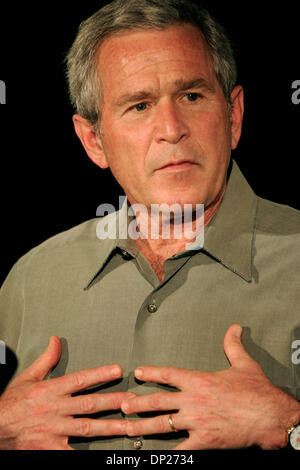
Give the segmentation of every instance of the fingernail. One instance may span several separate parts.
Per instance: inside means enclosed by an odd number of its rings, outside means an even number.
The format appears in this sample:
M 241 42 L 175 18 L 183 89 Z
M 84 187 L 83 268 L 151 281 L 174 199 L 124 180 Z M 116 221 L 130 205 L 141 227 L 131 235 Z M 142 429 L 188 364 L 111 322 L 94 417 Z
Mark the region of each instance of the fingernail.
M 126 398 L 132 398 L 136 397 L 136 394 L 131 392 L 128 392 L 126 396 L 128 397 Z
M 143 377 L 143 373 L 142 369 L 139 368 L 135 370 L 135 375 L 137 378 L 141 378 Z

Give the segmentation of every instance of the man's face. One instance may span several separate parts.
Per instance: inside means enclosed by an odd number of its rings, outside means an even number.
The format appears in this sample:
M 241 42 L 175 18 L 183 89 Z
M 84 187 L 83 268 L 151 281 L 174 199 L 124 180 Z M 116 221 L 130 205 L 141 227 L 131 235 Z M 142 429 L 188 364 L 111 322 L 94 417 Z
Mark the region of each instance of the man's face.
M 102 151 L 101 168 L 109 167 L 128 197 L 131 204 L 140 203 L 145 205 L 167 203 L 192 204 L 203 203 L 207 206 L 212 203 L 224 188 L 231 150 L 235 145 L 232 136 L 228 106 L 214 72 L 211 57 L 200 32 L 191 25 L 179 25 L 160 31 L 127 32 L 107 38 L 99 49 L 99 71 L 102 89 L 101 141 Z

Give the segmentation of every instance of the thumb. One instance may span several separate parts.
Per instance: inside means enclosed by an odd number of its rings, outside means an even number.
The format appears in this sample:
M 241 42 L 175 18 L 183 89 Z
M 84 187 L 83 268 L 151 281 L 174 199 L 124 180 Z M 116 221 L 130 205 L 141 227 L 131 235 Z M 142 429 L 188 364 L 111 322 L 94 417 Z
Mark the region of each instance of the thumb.
M 242 331 L 242 327 L 237 324 L 232 324 L 228 329 L 225 335 L 224 340 L 224 351 L 232 367 L 245 368 L 251 366 L 255 362 L 246 351 L 243 346 L 241 341 Z
M 47 349 L 22 373 L 21 373 L 17 379 L 24 380 L 42 381 L 47 374 L 57 363 L 60 357 L 61 353 L 61 342 L 59 338 L 55 336 L 51 336 Z

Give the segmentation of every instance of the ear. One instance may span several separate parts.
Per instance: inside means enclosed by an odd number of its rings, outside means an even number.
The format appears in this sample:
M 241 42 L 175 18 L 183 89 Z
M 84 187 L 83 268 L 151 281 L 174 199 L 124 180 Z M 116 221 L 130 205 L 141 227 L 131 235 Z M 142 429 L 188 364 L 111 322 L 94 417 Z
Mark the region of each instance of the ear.
M 108 163 L 105 156 L 102 145 L 101 138 L 95 131 L 93 127 L 89 121 L 78 114 L 73 115 L 73 120 L 75 131 L 81 142 L 87 154 L 92 161 L 102 169 L 108 168 Z
M 231 100 L 232 104 L 231 113 L 231 145 L 232 149 L 236 148 L 240 139 L 242 128 L 242 123 L 244 111 L 244 94 L 242 86 L 236 86 L 233 90 L 231 94 Z

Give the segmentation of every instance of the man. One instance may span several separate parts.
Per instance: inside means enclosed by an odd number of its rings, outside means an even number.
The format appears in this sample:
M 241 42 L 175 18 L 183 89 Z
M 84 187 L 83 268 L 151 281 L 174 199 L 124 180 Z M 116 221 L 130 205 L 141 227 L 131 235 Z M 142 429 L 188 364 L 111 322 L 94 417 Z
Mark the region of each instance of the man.
M 120 237 L 120 228 L 134 217 L 127 212 L 127 202 L 120 209 L 117 236 L 102 241 L 96 236 L 98 220 L 93 220 L 49 240 L 23 257 L 9 274 L 1 292 L 1 338 L 15 351 L 19 361 L 17 374 L 0 398 L 0 449 L 188 449 L 241 448 L 258 445 L 267 450 L 286 447 L 289 430 L 300 422 L 299 381 L 296 367 L 291 360 L 291 342 L 297 339 L 299 292 L 293 281 L 299 271 L 299 262 L 295 254 L 299 244 L 300 217 L 298 211 L 270 203 L 255 196 L 231 158 L 231 150 L 237 147 L 241 133 L 243 113 L 243 89 L 235 84 L 235 69 L 229 44 L 222 30 L 205 11 L 186 1 L 115 0 L 83 23 L 68 57 L 68 75 L 72 100 L 78 110 L 73 118 L 75 129 L 89 157 L 101 168 L 109 167 L 126 194 L 129 206 L 141 205 L 148 210 L 135 222 L 142 236 L 135 239 Z M 204 246 L 186 236 L 164 238 L 164 213 L 158 222 L 158 237 L 144 237 L 145 221 L 151 227 L 151 207 L 161 204 L 193 207 L 192 228 L 197 224 L 197 204 L 204 204 Z M 185 221 L 175 216 L 170 220 L 173 229 Z M 240 324 L 245 328 L 242 345 Z

